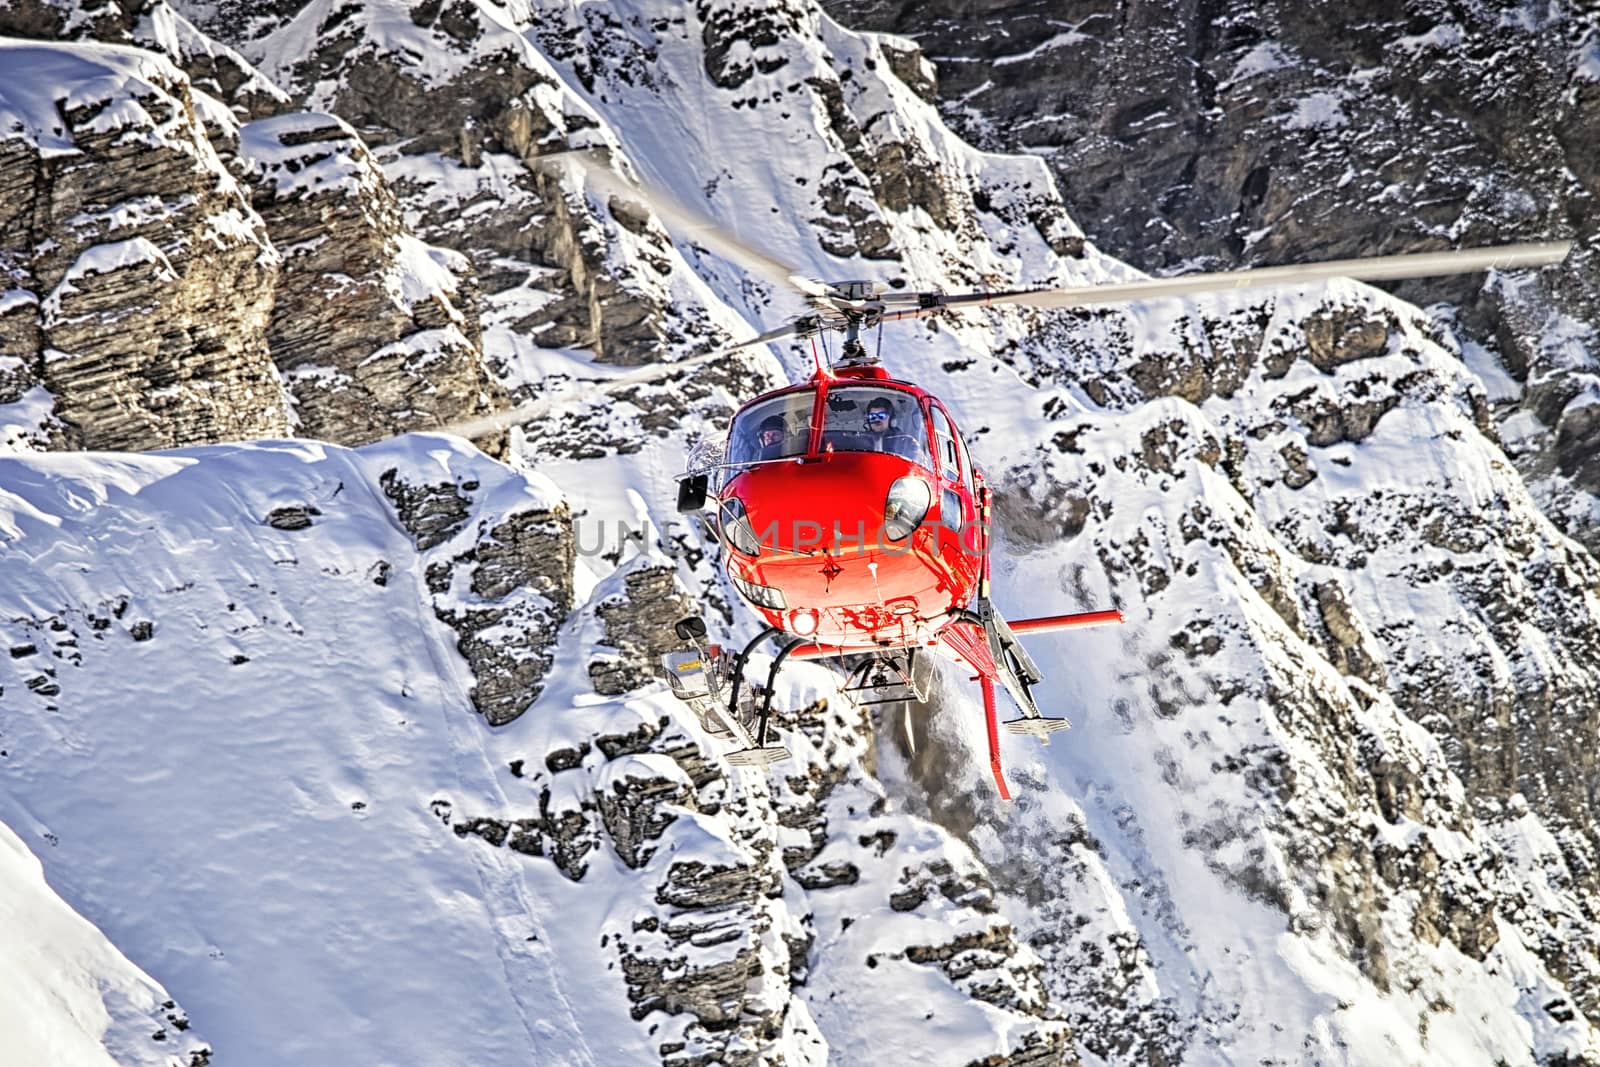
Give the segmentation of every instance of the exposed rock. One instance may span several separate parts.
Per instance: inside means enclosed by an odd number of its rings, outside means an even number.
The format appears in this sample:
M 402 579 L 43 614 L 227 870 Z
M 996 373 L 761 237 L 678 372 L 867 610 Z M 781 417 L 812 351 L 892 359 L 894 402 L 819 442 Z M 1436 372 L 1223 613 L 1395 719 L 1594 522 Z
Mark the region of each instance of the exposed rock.
M 73 446 L 104 449 L 146 449 L 233 438 L 283 435 L 288 427 L 283 394 L 267 352 L 264 330 L 279 266 L 260 219 L 245 200 L 198 122 L 187 79 L 167 62 L 147 53 L 88 45 L 22 44 L 3 44 L 4 63 L 17 75 L 12 84 L 26 87 L 31 65 L 71 73 L 35 82 L 41 92 L 58 84 L 80 87 L 74 100 L 24 100 L 21 125 L 0 147 L 0 243 L 26 296 L 4 299 L 8 354 L 32 368 L 24 374 L 50 391 Z
M 1331 641 L 1329 659 L 1343 673 L 1354 675 L 1381 689 L 1386 685 L 1386 677 L 1381 662 L 1372 646 L 1372 639 L 1355 616 L 1339 584 L 1335 580 L 1315 584 L 1313 591 L 1322 625 Z
M 677 576 L 676 568 L 669 560 L 641 554 L 608 580 L 607 588 L 620 587 L 596 597 L 594 610 L 605 630 L 600 644 L 617 650 L 615 655 L 590 662 L 588 670 L 598 694 L 616 695 L 640 688 L 657 678 L 660 655 L 684 646 L 674 631 L 674 624 L 696 612 Z
M 472 701 L 491 725 L 503 725 L 519 717 L 542 692 L 542 681 L 552 662 L 557 630 L 572 607 L 576 549 L 569 510 L 551 489 L 549 500 L 533 500 L 519 509 L 481 520 L 473 541 L 461 536 L 472 509 L 469 494 L 478 489 L 477 483 L 412 485 L 398 470 L 384 471 L 380 481 L 402 522 L 426 554 L 426 579 L 436 615 L 458 633 L 457 648 L 473 671 Z
M 470 499 L 464 494 L 477 488 L 476 484 L 457 485 L 449 482 L 415 485 L 404 480 L 397 469 L 390 469 L 381 474 L 380 483 L 385 493 L 395 506 L 402 524 L 414 537 L 420 549 L 430 549 L 450 539 L 463 528 L 470 514 Z
M 598 806 L 603 824 L 621 860 L 631 869 L 646 865 L 655 850 L 652 846 L 676 817 L 670 806 L 694 806 L 693 786 L 676 763 L 666 756 L 640 756 L 616 758 L 606 765 L 605 772 L 597 787 Z
M 591 347 L 599 360 L 628 364 L 654 362 L 667 336 L 665 301 L 624 277 L 608 259 L 604 236 L 586 203 L 574 200 L 563 182 L 536 169 L 542 156 L 569 148 L 568 136 L 599 124 L 579 98 L 566 90 L 543 56 L 503 23 L 504 16 L 470 3 L 426 3 L 410 11 L 412 21 L 434 45 L 437 64 L 394 45 L 375 9 L 360 7 L 328 17 L 309 54 L 297 54 L 277 72 L 304 105 L 342 116 L 377 147 L 401 143 L 408 158 L 436 153 L 449 166 L 477 168 L 487 159 L 497 162 L 496 192 L 462 195 L 447 184 L 431 192 L 416 220 L 424 237 L 468 254 L 490 294 L 535 282 L 514 325 L 540 345 Z M 416 193 L 419 174 L 401 165 L 401 193 Z M 226 37 L 231 27 L 206 23 Z
M 252 199 L 284 261 L 267 333 L 271 353 L 293 396 L 302 433 L 355 446 L 410 430 L 435 428 L 506 406 L 503 393 L 489 376 L 479 349 L 476 284 L 464 257 L 424 245 L 406 230 L 399 207 L 383 174 L 355 131 L 337 117 L 296 112 L 251 123 L 240 130 L 239 168 L 252 185 Z
M 1442 862 L 1430 838 L 1424 837 L 1403 848 L 1380 844 L 1375 853 L 1376 871 L 1390 886 L 1416 895 L 1412 907 L 1412 930 L 1421 939 L 1433 945 L 1446 936 L 1465 954 L 1480 961 L 1486 958 L 1499 939 L 1495 896 L 1484 889 L 1484 875 L 1494 871 L 1472 871 L 1460 861 Z M 1485 857 L 1481 862 L 1495 863 L 1498 859 Z
M 1388 345 L 1390 334 L 1395 327 L 1392 314 L 1374 314 L 1371 309 L 1357 307 L 1332 309 L 1314 316 L 1305 322 L 1304 327 L 1310 362 L 1321 370 L 1327 371 L 1355 360 L 1372 358 L 1382 354 Z
M 1585 491 L 1600 496 L 1600 392 L 1591 391 L 1576 397 L 1565 406 L 1558 420 L 1555 442 L 1555 460 L 1560 471 Z
M 574 797 L 554 784 L 544 787 L 538 795 L 538 815 L 506 820 L 486 817 L 457 816 L 449 802 L 443 799 L 434 802 L 434 812 L 460 838 L 475 837 L 494 847 L 504 846 L 529 857 L 547 859 L 570 881 L 580 881 L 587 873 L 589 855 L 600 843 L 596 804 L 593 797 Z M 559 795 L 566 799 L 560 804 L 554 798 Z
M 313 520 L 323 513 L 313 505 L 292 505 L 278 508 L 269 514 L 265 520 L 268 525 L 281 530 L 299 530 L 308 528 L 313 525 Z
M 879 42 L 890 70 L 920 99 L 931 104 L 937 101 L 936 69 L 924 56 L 920 48 L 910 39 L 883 37 Z

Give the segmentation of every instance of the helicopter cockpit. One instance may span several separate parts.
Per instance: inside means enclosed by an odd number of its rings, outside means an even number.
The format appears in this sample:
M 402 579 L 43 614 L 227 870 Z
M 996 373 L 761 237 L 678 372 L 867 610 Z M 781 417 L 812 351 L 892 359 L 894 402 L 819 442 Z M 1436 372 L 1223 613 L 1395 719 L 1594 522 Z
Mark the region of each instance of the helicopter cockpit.
M 838 452 L 876 452 L 896 455 L 931 470 L 933 465 L 929 450 L 927 427 L 919 397 L 915 393 L 874 385 L 833 383 L 826 388 L 821 419 L 821 434 L 816 446 L 822 455 Z M 816 416 L 817 388 L 811 387 L 789 391 L 752 404 L 738 414 L 730 430 L 726 462 L 732 470 L 745 469 L 764 462 L 801 457 L 811 453 Z

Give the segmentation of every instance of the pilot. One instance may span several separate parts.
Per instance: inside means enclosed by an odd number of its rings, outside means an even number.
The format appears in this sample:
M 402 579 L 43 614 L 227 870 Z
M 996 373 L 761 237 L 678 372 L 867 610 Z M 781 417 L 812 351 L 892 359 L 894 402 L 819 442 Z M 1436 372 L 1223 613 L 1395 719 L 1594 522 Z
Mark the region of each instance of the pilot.
M 783 455 L 786 432 L 784 420 L 781 415 L 773 414 L 764 419 L 760 424 L 756 433 L 757 460 L 766 460 L 779 458 Z
M 919 451 L 916 439 L 893 424 L 892 404 L 887 398 L 880 396 L 870 400 L 865 417 L 865 450 L 869 451 L 893 453 L 914 460 L 918 458 Z

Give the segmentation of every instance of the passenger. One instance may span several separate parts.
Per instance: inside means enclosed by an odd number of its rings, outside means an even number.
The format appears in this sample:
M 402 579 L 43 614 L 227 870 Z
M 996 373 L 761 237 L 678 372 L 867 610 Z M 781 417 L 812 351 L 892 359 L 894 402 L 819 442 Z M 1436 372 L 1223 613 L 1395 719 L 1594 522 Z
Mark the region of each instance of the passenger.
M 786 435 L 785 425 L 782 416 L 775 414 L 767 417 L 761 422 L 756 434 L 756 446 L 755 453 L 759 461 L 781 458 L 784 453 L 784 443 Z

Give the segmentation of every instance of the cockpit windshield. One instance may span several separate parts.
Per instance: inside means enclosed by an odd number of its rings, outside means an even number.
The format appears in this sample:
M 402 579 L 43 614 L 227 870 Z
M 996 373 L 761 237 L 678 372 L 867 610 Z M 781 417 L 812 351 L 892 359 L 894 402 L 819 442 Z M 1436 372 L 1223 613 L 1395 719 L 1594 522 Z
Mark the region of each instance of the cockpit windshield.
M 872 386 L 834 386 L 827 391 L 822 443 L 823 450 L 883 452 L 899 455 L 925 467 L 931 467 L 927 444 L 927 435 L 918 397 L 902 391 Z
M 811 420 L 816 392 L 809 389 L 785 394 L 748 406 L 736 418 L 730 432 L 727 463 L 737 466 L 802 455 L 807 451 L 811 434 Z

